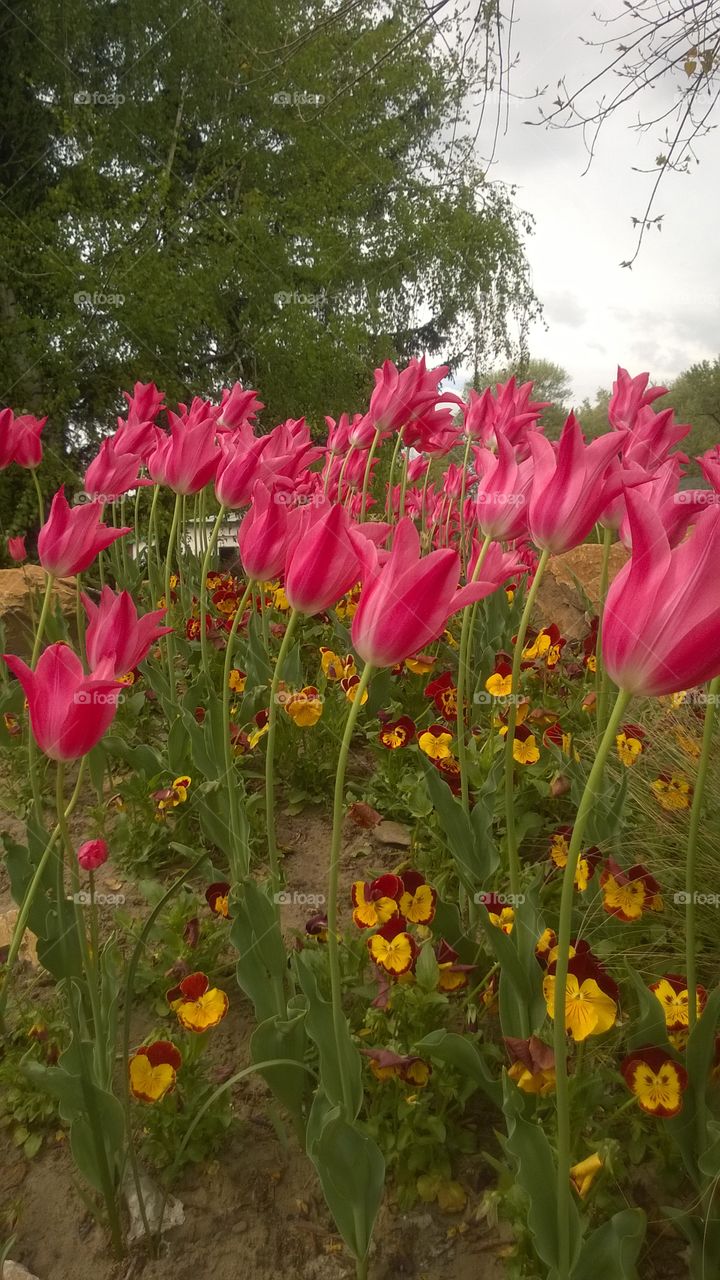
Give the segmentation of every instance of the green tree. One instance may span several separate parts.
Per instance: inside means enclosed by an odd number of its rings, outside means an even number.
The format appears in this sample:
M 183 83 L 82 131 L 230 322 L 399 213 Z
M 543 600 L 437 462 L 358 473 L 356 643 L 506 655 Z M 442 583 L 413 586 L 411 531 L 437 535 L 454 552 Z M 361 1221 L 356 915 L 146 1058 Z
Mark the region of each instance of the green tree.
M 701 454 L 720 442 L 720 357 L 712 361 L 704 361 L 693 365 L 677 377 L 670 387 L 668 397 L 662 404 L 672 405 L 678 420 L 692 424 L 693 430 L 683 447 L 694 456 Z
M 195 6 L 179 0 L 108 5 L 96 0 L 11 0 L 0 8 L 4 71 L 0 93 L 0 253 L 3 287 L 0 297 L 0 404 L 49 414 L 47 488 L 77 469 L 123 405 L 118 392 L 136 379 L 155 379 L 174 399 L 212 393 L 236 378 L 258 387 L 266 404 L 265 425 L 304 412 L 312 422 L 367 403 L 373 366 L 387 356 L 401 360 L 424 351 L 458 365 L 468 357 L 482 300 L 484 340 L 489 351 L 509 350 L 507 319 L 528 319 L 534 306 L 522 251 L 528 223 L 514 208 L 512 192 L 487 182 L 476 164 L 462 105 L 472 94 L 482 70 L 470 59 L 460 66 L 420 0 L 382 12 L 369 0 L 339 7 L 328 0 L 210 0 Z M 17 528 L 32 519 L 35 503 L 14 467 L 0 479 L 0 513 Z

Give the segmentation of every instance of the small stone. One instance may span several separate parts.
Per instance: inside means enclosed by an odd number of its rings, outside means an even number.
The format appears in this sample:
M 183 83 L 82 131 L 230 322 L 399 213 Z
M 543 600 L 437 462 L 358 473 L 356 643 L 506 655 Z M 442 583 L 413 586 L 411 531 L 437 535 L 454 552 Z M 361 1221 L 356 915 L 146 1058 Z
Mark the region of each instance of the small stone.
M 3 1265 L 2 1280 L 38 1280 L 38 1277 L 29 1272 L 23 1265 L 10 1260 L 6 1260 Z
M 151 1232 L 157 1232 L 164 1197 L 161 1188 L 144 1174 L 140 1174 L 140 1184 L 148 1226 Z M 144 1238 L 145 1230 L 133 1176 L 130 1172 L 126 1177 L 124 1189 L 130 1220 L 130 1226 L 127 1236 L 128 1244 Z M 184 1205 L 176 1198 L 168 1194 L 162 1215 L 162 1233 L 185 1222 Z
M 383 844 L 404 847 L 411 847 L 411 834 L 408 827 L 398 822 L 383 820 L 373 830 L 373 836 Z

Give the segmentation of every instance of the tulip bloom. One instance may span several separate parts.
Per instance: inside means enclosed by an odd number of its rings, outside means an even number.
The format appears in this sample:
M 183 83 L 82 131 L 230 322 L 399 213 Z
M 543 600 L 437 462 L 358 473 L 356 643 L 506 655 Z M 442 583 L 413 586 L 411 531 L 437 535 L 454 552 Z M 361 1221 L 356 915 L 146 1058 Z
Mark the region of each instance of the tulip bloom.
M 48 417 L 39 419 L 31 415 L 23 415 L 15 420 L 14 428 L 15 432 L 15 443 L 14 460 L 17 464 L 26 469 L 33 469 L 39 466 L 42 460 L 42 445 L 40 436 Z
M 56 761 L 68 761 L 86 755 L 101 739 L 113 720 L 117 709 L 117 695 L 122 686 L 113 677 L 111 663 L 106 661 L 87 677 L 79 658 L 65 643 L 55 643 L 44 650 L 33 672 L 18 656 L 2 655 L 11 672 L 20 680 L 27 699 L 32 730 L 41 751 Z
M 150 480 L 137 478 L 141 458 L 132 452 L 119 449 L 116 440 L 109 436 L 102 443 L 96 456 L 87 468 L 84 479 L 85 492 L 94 499 L 103 502 L 111 502 L 132 490 L 152 484 Z
M 288 547 L 288 518 L 286 493 L 277 491 L 272 493 L 259 481 L 254 487 L 252 505 L 241 521 L 237 536 L 241 563 L 248 578 L 263 582 L 271 581 L 280 574 L 284 566 Z
M 371 396 L 367 418 L 379 432 L 390 433 L 434 407 L 438 400 L 453 400 L 457 403 L 461 403 L 455 395 L 443 395 L 438 392 L 438 384 L 448 371 L 448 366 L 441 365 L 428 371 L 423 358 L 412 358 L 404 370 L 399 371 L 392 361 L 386 360 L 382 367 L 374 370 L 375 386 Z
M 569 550 L 583 542 L 604 510 L 622 489 L 624 479 L 617 459 L 623 437 L 620 432 L 610 433 L 585 444 L 579 423 L 572 412 L 566 422 L 556 447 L 537 431 L 531 432 L 528 439 L 535 466 L 529 508 L 528 523 L 533 542 L 542 549 L 557 554 Z
M 352 626 L 352 644 L 364 661 L 374 666 L 391 667 L 409 658 L 441 635 L 450 616 L 464 606 L 491 594 L 509 574 L 505 573 L 496 580 L 473 583 L 459 590 L 460 559 L 453 549 L 440 549 L 421 559 L 419 535 L 410 518 L 405 518 L 397 527 L 390 554 L 381 565 L 376 547 L 365 541 L 362 552 L 364 565 L 363 586 Z
M 476 495 L 476 517 L 478 526 L 483 534 L 506 541 L 511 541 L 526 534 L 528 501 L 532 487 L 533 464 L 530 458 L 519 464 L 514 449 L 502 432 L 497 430 L 497 455 L 486 449 L 475 449 L 476 470 L 480 477 Z
M 85 871 L 95 871 L 107 861 L 109 854 L 108 846 L 104 840 L 98 838 L 83 843 L 77 850 L 77 858 L 80 868 Z
M 349 519 L 343 507 L 336 504 L 323 509 L 303 508 L 294 514 L 290 529 L 291 539 L 285 563 L 285 593 L 292 608 L 308 615 L 316 614 L 334 605 L 357 581 L 361 573 L 361 567 L 358 548 L 372 545 L 364 538 L 351 530 Z
M 608 407 L 608 417 L 611 424 L 615 429 L 633 429 L 639 412 L 667 393 L 667 389 L 663 387 L 648 388 L 649 373 L 645 372 L 632 378 L 626 369 L 618 367 L 617 373 Z
M 64 486 L 61 486 L 53 498 L 49 515 L 38 536 L 38 557 L 42 566 L 48 574 L 57 578 L 80 573 L 87 569 L 99 552 L 130 531 L 130 527 L 111 528 L 100 521 L 101 509 L 99 504 L 93 503 L 71 508 L 64 495 Z
M 109 661 L 114 677 L 123 676 L 139 665 L 146 657 L 153 644 L 162 636 L 169 633 L 173 628 L 159 625 L 167 610 L 161 609 L 139 616 L 131 595 L 126 591 L 116 594 L 106 585 L 102 590 L 98 606 L 84 593 L 82 599 L 88 618 L 88 628 L 86 634 L 86 648 L 88 663 L 93 670 L 105 660 Z
M 147 460 L 148 471 L 153 480 L 165 485 L 177 494 L 190 495 L 197 493 L 215 477 L 220 457 L 220 451 L 216 442 L 213 424 L 208 423 L 207 418 L 181 420 L 173 415 L 170 435 L 166 436 L 158 430 L 156 447 Z
M 24 535 L 23 536 L 8 537 L 7 542 L 7 548 L 10 558 L 16 563 L 21 563 L 27 558 L 27 554 Z
M 614 580 L 608 593 L 602 625 L 602 650 L 604 663 L 612 680 L 622 689 L 633 694 L 657 696 L 700 685 L 720 673 L 720 587 L 715 569 L 720 551 L 720 508 L 712 505 L 700 515 L 692 532 L 682 544 L 672 548 L 661 517 L 640 494 L 629 491 L 626 499 L 633 546 L 631 559 Z

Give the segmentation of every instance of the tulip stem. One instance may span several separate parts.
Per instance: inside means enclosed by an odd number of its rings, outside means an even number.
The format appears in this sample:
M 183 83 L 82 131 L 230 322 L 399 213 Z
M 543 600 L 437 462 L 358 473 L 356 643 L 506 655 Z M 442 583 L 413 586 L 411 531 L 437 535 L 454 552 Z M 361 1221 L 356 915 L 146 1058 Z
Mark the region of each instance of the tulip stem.
M 558 1169 L 557 1174 L 557 1224 L 559 1247 L 559 1262 L 556 1280 L 569 1280 L 571 1259 L 570 1254 L 570 1122 L 566 1032 L 566 994 L 575 876 L 587 819 L 597 800 L 605 764 L 617 730 L 631 698 L 631 693 L 620 691 L 586 783 L 576 816 L 563 875 L 559 920 L 553 1013 L 553 1043 L 555 1058 Z
M 165 604 L 167 612 L 166 617 L 168 624 L 172 625 L 170 620 L 171 610 L 171 590 L 170 586 L 172 569 L 172 561 L 180 518 L 182 498 L 180 494 L 176 494 L 171 528 L 168 540 L 165 567 Z M 169 631 L 166 636 L 170 698 L 174 697 L 174 668 L 175 664 L 174 631 Z
M 217 515 L 202 563 L 200 587 L 200 633 L 202 660 L 202 665 L 205 672 L 209 673 L 208 658 L 208 648 L 206 630 L 207 608 L 207 577 L 211 558 L 214 553 L 221 526 L 225 516 L 225 508 L 222 504 Z
M 377 428 L 374 437 L 368 453 L 364 472 L 361 503 L 360 520 L 363 521 L 365 517 L 370 476 L 372 465 L 382 432 Z
M 550 550 L 543 549 L 534 577 L 528 592 L 518 630 L 513 655 L 511 687 L 505 748 L 505 808 L 508 863 L 510 890 L 513 895 L 520 894 L 520 867 L 514 817 L 514 740 L 517 717 L 517 700 L 519 696 L 520 672 L 525 641 L 530 619 L 543 575 L 550 556 Z
M 469 788 L 467 772 L 465 701 L 466 692 L 470 671 L 468 658 L 473 622 L 476 615 L 475 603 L 465 606 L 463 611 L 458 664 L 457 697 L 457 722 L 458 756 L 461 780 L 461 803 L 465 812 L 469 814 Z M 478 579 L 491 542 L 491 536 L 487 534 L 479 552 L 477 561 L 468 585 L 475 583 Z
M 595 656 L 596 662 L 595 680 L 596 702 L 596 726 L 598 743 L 602 739 L 606 720 L 609 679 L 602 660 L 602 625 L 609 580 L 609 569 L 613 530 L 605 527 L 603 535 L 600 586 L 599 585 L 598 619 Z
M 88 1069 L 85 1045 L 82 1040 L 71 975 L 68 971 L 66 945 L 64 940 L 62 904 L 65 898 L 64 881 L 64 856 L 66 852 L 71 861 L 74 888 L 79 878 L 65 811 L 64 792 L 65 764 L 61 761 L 57 763 L 56 784 L 57 817 L 62 841 L 62 848 L 58 858 L 57 897 L 58 920 L 61 934 L 61 945 L 65 954 L 65 974 L 67 1007 L 79 1064 L 80 1084 L 94 1147 L 98 1173 L 103 1195 L 114 1254 L 120 1258 L 123 1253 L 123 1241 L 112 1172 L 110 1167 L 101 1117 L 98 1113 L 95 1090 L 99 1087 L 106 1090 L 108 1081 L 102 1079 L 96 1084 L 97 1067 Z M 79 941 L 93 1013 L 93 1040 L 98 1048 L 103 1047 L 104 1036 L 97 1005 L 96 975 L 90 967 L 81 907 L 76 899 L 75 916 Z
M 37 468 L 30 468 L 37 497 L 38 504 L 39 526 L 41 529 L 45 522 L 45 514 L 44 501 L 37 474 Z
M 407 487 L 409 460 L 409 451 L 406 450 L 403 456 L 403 465 L 402 469 L 398 511 L 398 518 L 403 520 L 405 512 L 405 504 Z
M 45 592 L 35 637 L 30 666 L 34 669 L 39 653 L 50 610 L 54 583 L 54 577 L 50 574 L 46 572 L 46 577 Z
M 469 454 L 472 443 L 472 436 L 468 434 L 464 452 L 462 468 L 460 503 L 460 555 L 462 563 L 465 564 L 465 540 L 466 534 L 465 509 L 465 502 L 467 482 L 467 471 Z
M 3 1024 L 9 989 L 11 973 L 21 948 L 33 902 L 45 872 L 54 847 L 61 834 L 61 827 L 59 821 L 54 828 L 40 858 L 28 887 L 25 892 L 13 932 L 6 962 L 3 969 L 3 980 L 0 992 L 0 1028 Z M 69 819 L 78 801 L 87 757 L 82 757 L 74 790 L 64 812 L 66 821 Z
M 242 858 L 238 859 L 238 848 L 241 842 L 240 833 L 240 816 L 237 804 L 236 781 L 230 734 L 230 693 L 229 680 L 232 663 L 234 640 L 243 615 L 244 608 L 252 593 L 253 585 L 252 580 L 247 583 L 245 591 L 237 606 L 227 641 L 225 655 L 223 679 L 222 702 L 223 733 L 226 773 L 228 787 L 233 856 L 234 865 L 231 869 L 234 879 L 238 881 L 248 874 L 250 860 L 246 828 L 243 820 Z
M 265 788 L 267 839 L 271 884 L 274 894 L 279 890 L 279 872 L 274 803 L 274 752 L 277 722 L 278 700 L 278 691 L 284 664 L 300 614 L 294 609 L 290 614 L 273 672 L 270 689 L 268 716 L 268 733 L 267 738 Z
M 38 754 L 32 729 L 30 727 L 28 741 L 28 766 L 34 805 L 38 821 L 41 821 L 42 805 L 42 798 L 39 771 Z M 46 580 L 45 591 L 39 620 L 37 625 L 30 665 L 33 670 L 35 669 L 50 610 L 54 585 L 54 577 L 46 572 Z
M 348 1034 L 342 1007 L 342 987 L 337 927 L 339 875 L 344 811 L 346 767 L 353 733 L 363 699 L 373 672 L 372 666 L 368 663 L 362 671 L 348 715 L 342 740 L 338 753 L 334 793 L 333 822 L 328 879 L 328 895 L 327 912 L 328 930 L 327 943 L 330 977 L 333 1027 L 336 1045 L 337 1064 L 341 1082 L 345 1119 L 351 1122 L 354 1118 L 350 1082 L 348 1078 L 344 1041 Z
M 401 435 L 399 431 L 396 440 L 391 457 L 388 479 L 385 512 L 385 520 L 389 522 L 392 511 L 392 490 L 395 466 L 401 442 Z
M 688 1000 L 688 1026 L 691 1033 L 697 1020 L 696 922 L 695 898 L 697 849 L 699 829 L 711 752 L 715 718 L 716 702 L 720 693 L 720 677 L 715 677 L 709 685 L 705 715 L 701 750 L 693 797 L 689 826 L 686 859 L 685 897 L 686 969 Z

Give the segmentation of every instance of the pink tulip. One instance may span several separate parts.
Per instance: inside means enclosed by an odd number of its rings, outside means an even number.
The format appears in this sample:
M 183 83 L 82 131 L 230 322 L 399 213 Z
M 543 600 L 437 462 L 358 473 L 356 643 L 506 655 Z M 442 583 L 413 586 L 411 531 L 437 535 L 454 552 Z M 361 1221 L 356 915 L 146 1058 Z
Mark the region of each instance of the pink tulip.
M 699 464 L 706 480 L 716 492 L 720 493 L 720 445 L 716 445 L 697 458 Z
M 304 614 L 313 615 L 333 606 L 360 578 L 359 546 L 369 545 L 367 540 L 352 532 L 348 515 L 344 508 L 336 503 L 304 508 L 292 514 L 285 570 L 285 593 L 292 608 L 300 610 Z
M 459 590 L 460 558 L 453 549 L 441 549 L 421 558 L 419 534 L 412 521 L 405 517 L 397 526 L 390 555 L 381 562 L 376 548 L 369 541 L 363 544 L 363 585 L 352 626 L 352 645 L 367 664 L 380 667 L 390 667 L 421 651 L 442 633 L 450 616 L 463 607 L 490 594 L 500 584 L 496 581 L 471 584 Z
M 85 492 L 93 499 L 105 503 L 114 501 L 131 490 L 150 485 L 151 481 L 147 479 L 137 479 L 141 459 L 131 452 L 119 450 L 112 437 L 104 439 L 96 456 L 87 468 L 84 479 Z
M 8 537 L 7 542 L 8 553 L 11 559 L 16 563 L 21 563 L 27 558 L 27 554 L 24 535 L 23 536 Z
M 83 593 L 82 600 L 87 614 L 86 651 L 89 666 L 94 669 L 104 662 L 108 662 L 115 677 L 127 674 L 142 662 L 157 639 L 173 630 L 159 624 L 167 610 L 161 609 L 138 616 L 137 609 L 131 595 L 126 591 L 117 594 L 107 585 L 101 591 L 99 606 Z
M 0 411 L 0 470 L 7 468 L 13 460 L 15 446 L 14 415 L 11 408 L 7 408 Z
M 489 545 L 481 567 L 477 582 L 485 588 L 484 595 L 488 595 L 509 579 L 517 579 L 528 572 L 528 565 L 519 548 L 515 547 L 504 552 L 499 542 L 492 541 Z M 481 549 L 480 544 L 474 542 L 467 568 L 467 580 L 473 579 L 478 556 Z
M 144 384 L 140 382 L 136 382 L 132 393 L 122 392 L 128 406 L 127 424 L 132 425 L 150 422 L 154 422 L 163 405 L 165 393 L 159 390 L 154 383 Z
M 448 372 L 448 366 L 443 365 L 427 370 L 424 357 L 420 359 L 413 358 L 401 372 L 392 361 L 386 360 L 381 368 L 374 370 L 375 386 L 372 393 L 367 418 L 380 433 L 391 433 L 433 408 L 439 400 L 451 400 L 457 403 L 462 403 L 456 395 L 439 393 L 438 385 Z
M 459 443 L 460 431 L 449 408 L 431 407 L 407 423 L 401 432 L 403 445 L 433 457 L 443 457 Z M 451 396 L 452 401 L 458 401 L 457 397 Z
M 625 438 L 622 448 L 622 457 L 624 465 L 636 465 L 647 470 L 652 470 L 662 465 L 667 459 L 672 448 L 688 435 L 692 428 L 690 424 L 676 423 L 672 408 L 656 412 L 648 405 L 640 409 L 635 416 L 634 424 L 630 432 Z M 677 455 L 686 461 L 685 455 Z
M 648 388 L 649 373 L 645 372 L 632 378 L 626 369 L 618 367 L 616 380 L 613 384 L 613 389 L 608 408 L 608 417 L 611 425 L 617 429 L 633 429 L 640 410 L 650 405 L 657 399 L 667 394 L 667 389 L 663 387 Z
M 220 458 L 215 479 L 215 494 L 219 503 L 225 507 L 235 510 L 247 505 L 250 501 L 256 481 L 269 479 L 272 473 L 270 468 L 263 467 L 262 458 L 269 445 L 269 436 L 252 437 L 247 441 L 233 434 L 226 434 L 220 437 Z
M 534 473 L 528 513 L 528 523 L 531 536 L 536 545 L 555 554 L 561 553 L 582 543 L 602 513 L 622 489 L 623 480 L 618 458 L 623 438 L 621 432 L 612 432 L 598 438 L 586 445 L 578 422 L 572 412 L 566 422 L 557 446 L 552 444 L 536 430 L 529 434 L 528 440 L 534 463 Z
M 40 438 L 41 433 L 47 421 L 47 417 L 39 419 L 31 415 L 24 415 L 15 419 L 14 427 L 15 437 L 14 460 L 17 464 L 26 469 L 33 469 L 39 466 L 42 460 L 42 444 Z
M 166 438 L 163 432 L 149 420 L 125 423 L 122 419 L 118 419 L 118 429 L 111 438 L 115 456 L 128 454 L 145 463 L 156 448 Z
M 234 431 L 250 425 L 257 415 L 265 406 L 257 397 L 254 390 L 244 390 L 240 382 L 236 382 L 232 388 L 223 390 L 217 426 L 219 431 Z
M 419 455 L 409 461 L 407 468 L 407 477 L 410 484 L 417 484 L 426 474 L 430 465 L 429 459 Z
M 32 730 L 40 750 L 55 761 L 68 761 L 86 755 L 100 740 L 116 715 L 118 691 L 123 687 L 113 678 L 109 661 L 104 663 L 87 677 L 79 658 L 66 644 L 57 643 L 46 648 L 40 657 L 34 672 L 17 656 L 3 655 L 6 664 L 22 685 L 27 699 Z
M 527 531 L 528 502 L 532 486 L 534 466 L 531 458 L 518 463 L 515 450 L 499 427 L 496 432 L 497 454 L 483 448 L 475 450 L 475 469 L 480 478 L 476 492 L 476 516 L 478 526 L 484 534 L 507 541 L 523 536 Z
M 109 854 L 108 846 L 104 840 L 97 838 L 83 843 L 77 850 L 77 858 L 80 868 L 87 872 L 96 870 L 107 861 Z
M 284 567 L 288 546 L 288 525 L 287 494 L 281 491 L 270 492 L 263 483 L 257 482 L 253 490 L 252 503 L 242 520 L 237 535 L 241 563 L 247 577 L 256 581 L 266 582 L 278 576 Z
M 175 414 L 169 414 L 171 425 L 170 435 L 161 437 L 147 461 L 148 471 L 153 480 L 168 487 L 177 494 L 190 495 L 197 493 L 210 481 L 214 479 L 220 458 L 220 451 L 216 442 L 213 421 L 203 414 L 205 402 L 201 402 L 200 408 L 192 409 L 184 421 Z
M 100 522 L 101 508 L 99 504 L 92 503 L 72 508 L 68 505 L 62 485 L 53 498 L 49 516 L 38 535 L 38 557 L 42 566 L 49 575 L 60 577 L 80 573 L 87 569 L 99 552 L 130 531 L 130 527 L 112 528 Z
M 628 491 L 627 505 L 632 537 L 632 557 L 613 582 L 607 596 L 602 625 L 602 657 L 610 677 L 623 691 L 646 696 L 659 696 L 694 687 L 720 674 L 720 579 L 715 571 L 720 555 L 720 506 L 711 506 L 702 513 L 687 539 L 672 549 L 660 516 L 638 492 Z

